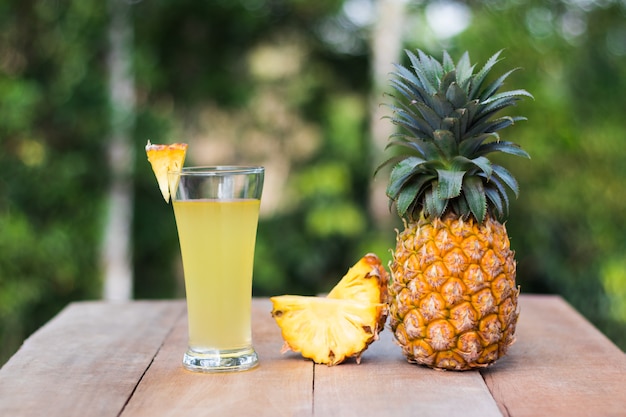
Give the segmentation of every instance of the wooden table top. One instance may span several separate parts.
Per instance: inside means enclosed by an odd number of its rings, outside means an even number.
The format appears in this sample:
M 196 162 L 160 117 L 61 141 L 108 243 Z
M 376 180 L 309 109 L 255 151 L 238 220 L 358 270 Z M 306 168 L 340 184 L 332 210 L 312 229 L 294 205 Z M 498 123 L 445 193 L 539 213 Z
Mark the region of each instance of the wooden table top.
M 253 341 L 260 358 L 260 367 L 250 371 L 230 374 L 198 374 L 185 371 L 181 364 L 187 337 L 185 301 L 136 301 L 127 303 L 81 302 L 71 304 L 27 340 L 21 348 L 0 370 L 0 416 L 90 417 L 171 416 L 334 416 L 343 417 L 394 416 L 516 416 L 626 416 L 626 355 L 560 297 L 523 295 L 520 300 L 521 312 L 516 334 L 517 340 L 507 355 L 493 366 L 479 371 L 455 372 L 437 371 L 407 363 L 387 328 L 364 354 L 360 366 L 352 361 L 333 367 L 316 365 L 294 353 L 279 354 L 283 342 L 279 329 L 270 315 L 271 305 L 268 299 L 255 299 L 253 303 Z

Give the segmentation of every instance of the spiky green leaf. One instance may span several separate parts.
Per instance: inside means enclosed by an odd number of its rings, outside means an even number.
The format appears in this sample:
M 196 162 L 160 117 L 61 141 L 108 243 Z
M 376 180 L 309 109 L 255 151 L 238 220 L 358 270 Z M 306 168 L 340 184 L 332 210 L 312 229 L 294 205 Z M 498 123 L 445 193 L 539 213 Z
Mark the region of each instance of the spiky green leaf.
M 419 112 L 423 118 L 433 130 L 440 129 L 440 124 L 441 118 L 433 108 L 432 106 L 429 106 L 422 102 L 415 102 L 412 103 Z M 442 108 L 438 108 L 439 111 L 442 111 Z
M 502 75 L 494 81 L 489 84 L 486 88 L 479 93 L 479 99 L 482 101 L 486 100 L 497 92 L 501 88 L 505 81 L 508 76 L 520 68 L 515 68 Z
M 407 50 L 406 53 L 412 65 L 413 70 L 419 80 L 422 87 L 429 94 L 435 94 L 437 90 L 436 85 L 436 80 L 431 80 L 427 74 L 428 68 L 426 67 L 429 63 L 427 58 L 426 60 L 427 62 L 422 63 L 418 57 L 412 52 Z M 421 56 L 423 53 L 418 50 Z
M 519 98 L 523 96 L 534 98 L 530 93 L 523 89 L 518 89 L 516 90 L 506 91 L 492 96 L 482 101 L 484 105 L 501 100 L 505 98 Z
M 504 109 L 508 107 L 516 105 L 519 100 L 520 102 L 521 97 L 514 96 L 510 97 L 503 97 L 495 101 L 493 101 L 488 104 L 481 104 L 478 110 L 474 116 L 474 124 L 478 124 L 487 122 L 499 112 Z
M 507 116 L 494 120 L 493 117 L 500 109 L 495 109 L 490 112 L 485 112 L 485 106 L 479 110 L 479 111 L 470 127 L 468 128 L 466 133 L 468 137 L 481 134 L 486 132 L 488 133 L 492 133 L 507 127 L 516 121 L 525 119 Z M 503 108 L 512 104 L 510 103 L 506 104 L 503 104 Z M 511 101 L 515 101 L 518 99 L 508 99 Z
M 417 153 L 421 157 L 428 159 L 431 152 L 435 152 L 436 155 L 437 153 L 436 147 L 435 150 L 433 145 L 426 142 L 415 137 L 405 135 L 398 133 L 391 138 L 385 148 L 395 147 L 393 148 L 402 147 L 412 150 Z M 405 158 L 412 155 L 404 152 L 403 158 Z
M 487 208 L 487 201 L 482 180 L 478 177 L 465 177 L 463 183 L 463 194 L 467 202 L 471 212 L 479 223 L 482 223 L 485 217 Z
M 434 87 L 437 88 L 442 77 L 444 73 L 443 68 L 441 64 L 438 60 L 431 56 L 425 53 L 421 50 L 418 50 L 419 59 L 422 64 L 420 68 L 424 70 L 424 73 Z
M 398 213 L 402 216 L 411 211 L 413 207 L 420 199 L 432 182 L 437 177 L 434 175 L 422 175 L 412 178 L 403 188 L 395 200 Z
M 457 171 L 438 169 L 437 171 L 438 177 L 437 196 L 441 199 L 451 199 L 460 195 L 465 171 Z
M 434 140 L 433 142 L 439 150 L 442 157 L 447 160 L 451 160 L 455 155 L 458 155 L 458 150 L 457 143 L 455 137 L 451 131 L 445 130 L 434 130 L 433 135 Z
M 417 198 L 418 188 L 418 184 L 409 184 L 406 188 L 405 192 L 401 193 L 396 200 L 396 209 L 400 217 L 404 217 L 407 213 L 412 205 L 413 205 Z
M 420 117 L 411 112 L 399 107 L 393 106 L 389 106 L 394 112 L 394 116 L 388 117 L 392 123 L 408 130 L 412 134 L 417 137 L 428 137 L 432 136 L 433 128 L 425 121 Z
M 500 218 L 504 217 L 506 213 L 505 212 L 503 201 L 500 195 L 496 189 L 489 187 L 485 187 L 485 194 L 487 198 L 489 206 L 495 208 L 496 212 L 496 215 Z
M 504 214 L 507 214 L 509 209 L 509 200 L 506 188 L 499 179 L 493 176 L 487 184 L 488 188 L 496 189 L 504 203 Z
M 493 174 L 498 178 L 511 189 L 517 198 L 519 194 L 519 188 L 517 180 L 513 176 L 507 169 L 499 165 L 493 164 L 492 166 L 493 170 Z
M 467 90 L 467 87 L 473 75 L 474 67 L 470 62 L 469 53 L 465 52 L 461 57 L 458 62 L 456 68 L 456 77 L 458 85 L 464 90 Z
M 517 144 L 512 142 L 504 141 L 499 141 L 495 142 L 491 142 L 483 144 L 475 150 L 475 155 L 486 155 L 490 153 L 497 152 L 518 156 L 530 159 L 530 155 Z
M 442 65 L 444 73 L 445 72 L 450 72 L 455 70 L 455 65 L 453 61 L 448 52 L 444 50 L 443 55 L 443 61 Z
M 470 160 L 472 164 L 478 168 L 479 168 L 480 172 L 484 173 L 488 181 L 491 177 L 493 170 L 491 161 L 487 158 L 483 156 L 479 156 Z
M 405 183 L 411 179 L 411 178 L 420 167 L 423 164 L 428 161 L 418 157 L 411 156 L 405 158 L 396 165 L 394 167 L 391 172 L 389 183 L 387 189 L 387 195 L 392 199 L 396 199 Z
M 466 200 L 462 197 L 461 197 L 453 199 L 449 203 L 449 208 L 453 210 L 453 212 L 465 217 L 470 214 L 470 210 Z
M 469 98 L 475 98 L 479 96 L 479 92 L 482 87 L 484 81 L 486 77 L 492 69 L 495 64 L 499 61 L 499 57 L 502 51 L 500 50 L 489 58 L 489 59 L 479 72 L 475 75 L 472 81 L 469 92 Z
M 514 124 L 514 119 L 511 117 L 505 116 L 485 123 L 483 128 L 485 132 L 490 133 L 496 132 L 510 126 Z
M 466 139 L 462 141 L 459 145 L 459 154 L 468 158 L 472 158 L 476 156 L 484 155 L 487 153 L 480 153 L 479 150 L 482 144 L 486 141 L 490 139 L 495 135 L 490 133 L 488 134 L 484 134 Z
M 424 211 L 427 216 L 432 217 L 441 218 L 448 204 L 449 200 L 440 198 L 437 191 L 438 185 L 436 181 L 432 183 L 432 188 L 427 190 L 424 194 Z
M 444 73 L 438 87 L 438 93 L 442 93 L 442 92 L 446 93 L 449 88 L 451 84 L 456 84 L 458 85 L 456 81 L 456 71 L 449 71 L 451 72 Z
M 384 168 L 391 165 L 391 166 L 395 166 L 396 165 L 407 157 L 407 155 L 396 155 L 398 156 L 391 157 L 384 161 L 375 169 L 374 176 L 378 175 L 379 172 Z
M 467 95 L 465 91 L 455 82 L 449 85 L 446 89 L 446 99 L 451 103 L 454 108 L 460 108 L 464 107 L 469 100 Z
M 400 65 L 396 65 L 397 71 L 391 74 L 396 75 L 397 79 L 391 79 L 390 82 L 393 88 L 400 92 L 410 101 L 417 97 L 421 100 L 425 100 L 430 94 L 424 87 L 421 81 L 411 72 L 405 67 Z

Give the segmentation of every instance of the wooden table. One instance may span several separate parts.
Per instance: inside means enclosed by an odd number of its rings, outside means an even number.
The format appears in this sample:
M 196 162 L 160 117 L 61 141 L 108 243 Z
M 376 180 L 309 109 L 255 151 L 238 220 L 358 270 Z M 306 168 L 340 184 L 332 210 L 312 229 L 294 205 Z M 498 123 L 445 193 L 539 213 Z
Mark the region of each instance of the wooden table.
M 184 370 L 180 362 L 186 346 L 186 317 L 184 301 L 141 301 L 119 304 L 100 302 L 80 302 L 71 304 L 28 339 L 17 353 L 0 370 L 0 417 L 167 416 L 336 416 L 341 417 L 400 416 L 626 416 L 626 355 L 558 296 L 526 296 L 521 297 L 521 314 L 517 330 L 517 341 L 507 356 L 486 370 L 462 372 L 437 371 L 407 363 L 386 329 L 364 354 L 360 366 L 352 361 L 331 368 L 314 364 L 293 353 L 279 354 L 282 342 L 279 330 L 270 315 L 271 305 L 268 299 L 255 299 L 253 305 L 253 339 L 262 363 L 255 370 L 233 374 L 196 374 Z

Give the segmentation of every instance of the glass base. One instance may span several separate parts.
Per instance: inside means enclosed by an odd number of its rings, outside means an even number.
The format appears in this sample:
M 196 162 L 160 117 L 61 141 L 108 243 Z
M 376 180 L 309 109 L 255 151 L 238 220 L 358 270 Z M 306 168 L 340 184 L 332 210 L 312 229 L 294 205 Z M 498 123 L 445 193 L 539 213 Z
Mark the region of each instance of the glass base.
M 209 373 L 218 372 L 232 372 L 250 370 L 258 365 L 258 356 L 252 347 L 247 348 L 232 350 L 210 350 L 199 352 L 188 349 L 183 358 L 183 365 L 188 371 Z

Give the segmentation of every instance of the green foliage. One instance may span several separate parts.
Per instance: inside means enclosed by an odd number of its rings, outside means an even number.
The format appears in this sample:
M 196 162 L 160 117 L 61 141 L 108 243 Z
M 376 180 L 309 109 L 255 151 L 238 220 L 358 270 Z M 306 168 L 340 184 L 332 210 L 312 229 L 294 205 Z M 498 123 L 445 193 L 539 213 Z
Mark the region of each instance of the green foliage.
M 101 218 L 101 203 L 107 179 L 105 167 L 103 135 L 106 131 L 107 114 L 105 76 L 101 64 L 105 23 L 101 1 L 70 2 L 65 8 L 48 1 L 9 1 L 3 3 L 11 12 L 0 14 L 0 147 L 0 165 L 3 173 L 0 182 L 0 362 L 15 350 L 22 340 L 70 301 L 98 297 L 100 287 L 97 257 Z

